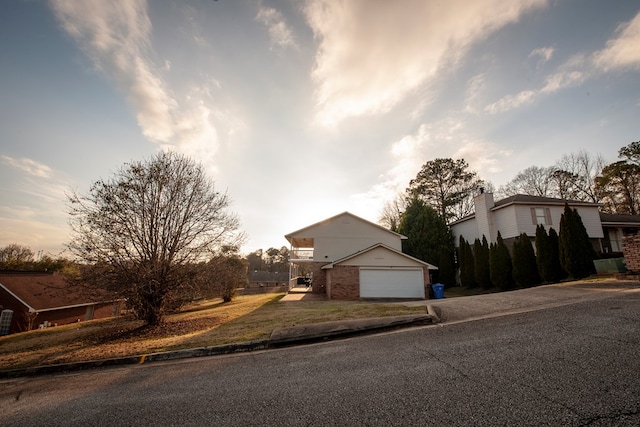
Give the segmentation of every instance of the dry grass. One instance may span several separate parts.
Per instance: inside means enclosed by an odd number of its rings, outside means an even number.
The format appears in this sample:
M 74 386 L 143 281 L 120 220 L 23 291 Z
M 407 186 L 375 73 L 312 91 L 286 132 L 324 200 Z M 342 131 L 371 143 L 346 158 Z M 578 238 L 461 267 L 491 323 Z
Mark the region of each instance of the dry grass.
M 407 307 L 400 305 L 359 301 L 303 301 L 281 302 L 282 294 L 237 296 L 232 302 L 223 304 L 221 300 L 208 301 L 188 307 L 179 313 L 168 316 L 163 327 L 143 327 L 142 322 L 123 317 L 112 319 L 91 321 L 0 337 L 0 370 L 147 354 L 155 352 L 217 345 L 268 338 L 274 328 L 336 320 L 375 317 L 409 314 L 424 311 L 424 307 Z

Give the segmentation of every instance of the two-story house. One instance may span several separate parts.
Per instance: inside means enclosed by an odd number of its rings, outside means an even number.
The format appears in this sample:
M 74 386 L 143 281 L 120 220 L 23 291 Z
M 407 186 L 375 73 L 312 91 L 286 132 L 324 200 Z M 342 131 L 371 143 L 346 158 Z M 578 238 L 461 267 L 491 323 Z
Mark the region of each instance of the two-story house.
M 640 216 L 630 215 L 616 215 L 606 214 L 599 211 L 599 204 L 595 203 L 518 194 L 494 202 L 493 193 L 482 192 L 474 198 L 475 213 L 450 224 L 457 246 L 460 236 L 472 244 L 475 239 L 485 236 L 490 243 L 495 242 L 499 231 L 507 246 L 511 247 L 513 240 L 523 233 L 534 239 L 537 225 L 542 225 L 548 230 L 553 227 L 559 234 L 561 217 L 564 212 L 565 203 L 578 212 L 596 252 L 605 254 L 621 252 L 621 243 L 623 235 L 636 233 L 640 227 Z
M 313 293 L 324 293 L 331 299 L 386 298 L 425 298 L 428 294 L 427 288 L 430 283 L 429 269 L 434 271 L 437 267 L 402 253 L 402 241 L 406 237 L 347 212 L 345 212 L 286 235 L 291 246 L 290 255 L 291 270 L 290 275 L 291 285 L 297 283 L 299 277 L 310 278 Z

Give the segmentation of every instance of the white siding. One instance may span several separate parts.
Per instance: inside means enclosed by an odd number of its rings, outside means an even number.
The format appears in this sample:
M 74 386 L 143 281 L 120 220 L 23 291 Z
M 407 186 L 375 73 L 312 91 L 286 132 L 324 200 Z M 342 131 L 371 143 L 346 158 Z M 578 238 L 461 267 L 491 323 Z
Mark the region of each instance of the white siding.
M 587 231 L 588 236 L 591 238 L 603 238 L 604 234 L 599 214 L 598 209 L 594 207 L 578 207 L 577 210 Z
M 423 269 L 360 269 L 360 298 L 425 298 L 424 281 Z
M 340 263 L 340 265 L 359 266 L 386 267 L 422 267 L 422 264 L 412 259 L 382 247 L 378 247 L 362 254 L 349 259 Z
M 345 214 L 326 222 L 320 223 L 304 233 L 309 237 L 314 237 L 314 260 L 331 262 L 372 246 L 378 243 L 383 244 L 399 251 L 402 249 L 400 236 L 351 215 Z
M 503 239 L 519 236 L 518 223 L 519 219 L 514 204 L 494 211 L 492 211 L 493 215 L 494 225 L 497 233 L 499 231 Z M 531 221 L 529 215 L 529 222 Z
M 456 248 L 459 243 L 459 238 L 461 235 L 467 241 L 473 242 L 478 237 L 478 232 L 477 223 L 475 218 L 471 218 L 467 220 L 454 225 L 451 228 L 452 232 L 454 236 L 454 241 Z M 489 239 L 488 235 L 486 239 Z

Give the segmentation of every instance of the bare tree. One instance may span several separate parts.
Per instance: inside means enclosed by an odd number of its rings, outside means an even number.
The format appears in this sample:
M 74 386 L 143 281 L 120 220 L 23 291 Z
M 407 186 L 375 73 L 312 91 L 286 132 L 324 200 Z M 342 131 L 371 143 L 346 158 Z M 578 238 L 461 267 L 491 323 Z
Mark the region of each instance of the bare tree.
M 214 184 L 206 175 L 201 165 L 186 157 L 173 152 L 162 152 L 148 160 L 125 164 L 111 179 L 94 182 L 87 195 L 70 194 L 68 198 L 72 239 L 68 245 L 73 254 L 93 268 L 85 269 L 84 279 L 91 283 L 102 285 L 118 291 L 124 296 L 137 316 L 150 324 L 160 324 L 165 312 L 180 295 L 181 290 L 189 286 L 192 279 L 188 273 L 192 264 L 207 260 L 222 245 L 236 244 L 244 236 L 238 232 L 239 221 L 236 215 L 228 212 L 230 200 L 226 194 L 215 191 Z
M 522 194 L 545 197 L 554 197 L 552 181 L 552 174 L 555 168 L 531 166 L 519 172 L 509 183 L 501 187 L 500 192 L 506 196 L 510 196 L 518 194 Z
M 0 249 L 0 269 L 12 270 L 13 269 L 22 269 L 25 265 L 33 263 L 35 259 L 33 251 L 29 247 L 20 245 L 15 243 L 13 243 L 1 248 Z
M 594 156 L 583 150 L 576 153 L 568 154 L 563 155 L 560 160 L 556 163 L 556 173 L 559 178 L 563 180 L 562 187 L 567 194 L 565 198 L 567 198 L 598 203 L 598 197 L 596 193 L 596 178 L 601 174 L 602 170 L 606 164 L 603 157 L 599 154 Z
M 405 193 L 398 193 L 394 199 L 385 203 L 378 220 L 378 223 L 384 227 L 392 231 L 397 232 L 399 227 L 402 215 L 406 210 L 409 198 Z

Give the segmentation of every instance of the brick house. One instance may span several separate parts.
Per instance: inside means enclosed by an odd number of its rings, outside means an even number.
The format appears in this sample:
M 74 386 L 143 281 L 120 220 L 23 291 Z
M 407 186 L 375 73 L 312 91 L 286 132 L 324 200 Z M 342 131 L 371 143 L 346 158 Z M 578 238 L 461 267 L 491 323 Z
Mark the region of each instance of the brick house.
M 117 316 L 124 307 L 124 300 L 117 298 L 114 294 L 98 289 L 92 289 L 79 285 L 70 284 L 60 273 L 44 272 L 25 272 L 4 271 L 0 273 L 0 305 L 7 316 L 8 310 L 12 310 L 8 333 L 22 332 L 43 327 L 68 324 L 82 321 Z
M 290 287 L 295 286 L 301 277 L 310 278 L 312 292 L 326 294 L 329 299 L 388 298 L 397 298 L 424 299 L 428 294 L 427 288 L 430 283 L 429 269 L 434 271 L 437 267 L 403 253 L 401 243 L 406 237 L 347 212 L 345 212 L 286 235 L 285 237 L 291 245 L 290 254 Z

